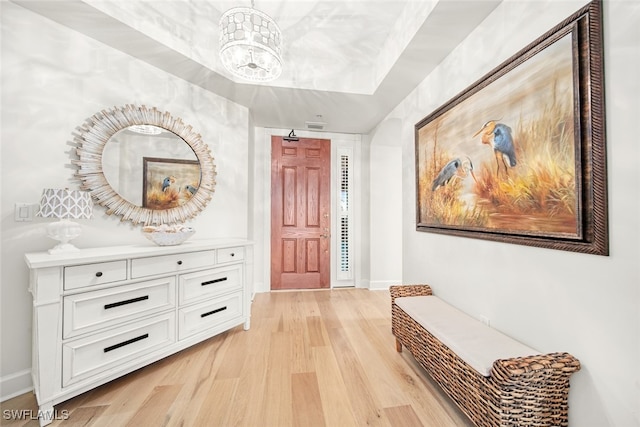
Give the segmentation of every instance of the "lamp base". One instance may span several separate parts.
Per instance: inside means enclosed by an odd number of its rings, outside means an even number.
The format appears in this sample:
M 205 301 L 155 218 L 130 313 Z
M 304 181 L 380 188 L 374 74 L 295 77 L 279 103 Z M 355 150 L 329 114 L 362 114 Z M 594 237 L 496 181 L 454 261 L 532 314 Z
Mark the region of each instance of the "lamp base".
M 55 240 L 58 240 L 60 243 L 48 251 L 51 254 L 55 254 L 78 251 L 79 249 L 72 245 L 69 241 L 77 237 L 81 234 L 81 227 L 79 224 L 67 219 L 61 219 L 60 221 L 52 223 L 47 226 L 47 236 Z
M 70 243 L 59 243 L 59 244 L 52 248 L 48 250 L 49 255 L 50 254 L 57 254 L 73 252 L 79 251 L 79 249 L 72 244 Z

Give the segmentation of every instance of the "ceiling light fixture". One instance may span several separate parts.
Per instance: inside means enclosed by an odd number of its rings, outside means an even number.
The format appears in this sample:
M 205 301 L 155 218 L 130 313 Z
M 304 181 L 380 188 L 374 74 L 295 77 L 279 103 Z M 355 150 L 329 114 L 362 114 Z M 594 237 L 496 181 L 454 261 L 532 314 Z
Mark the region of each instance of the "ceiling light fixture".
M 271 81 L 279 77 L 282 71 L 282 60 L 281 56 L 282 44 L 281 30 L 274 20 L 266 14 L 254 8 L 254 1 L 252 0 L 251 7 L 237 7 L 230 9 L 223 14 L 220 21 L 220 57 L 225 68 L 234 75 L 246 80 L 261 82 Z

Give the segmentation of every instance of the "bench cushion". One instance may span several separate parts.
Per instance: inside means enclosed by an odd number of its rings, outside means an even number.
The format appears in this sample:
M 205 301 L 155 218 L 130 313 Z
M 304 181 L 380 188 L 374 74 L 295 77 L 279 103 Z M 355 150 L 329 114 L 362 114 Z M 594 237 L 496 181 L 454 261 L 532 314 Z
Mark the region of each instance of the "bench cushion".
M 484 324 L 438 298 L 434 296 L 412 296 L 395 298 L 395 302 L 401 309 L 480 374 L 488 377 L 495 360 L 541 354 L 539 352 L 523 344 Z

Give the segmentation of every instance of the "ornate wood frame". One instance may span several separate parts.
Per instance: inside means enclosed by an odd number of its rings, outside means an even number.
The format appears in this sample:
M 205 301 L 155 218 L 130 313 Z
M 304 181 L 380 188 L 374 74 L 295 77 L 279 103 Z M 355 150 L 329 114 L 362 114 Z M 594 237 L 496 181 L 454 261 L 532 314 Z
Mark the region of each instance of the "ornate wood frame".
M 416 226 L 418 231 L 422 231 L 540 247 L 602 255 L 608 255 L 609 248 L 608 239 L 605 127 L 602 24 L 602 1 L 594 0 L 519 52 L 415 125 L 416 173 Z M 472 103 L 462 104 L 473 95 L 478 94 L 498 79 L 507 75 L 562 38 L 571 34 L 573 97 L 572 115 L 573 139 L 575 158 L 575 214 L 575 232 L 556 231 L 540 232 L 533 227 L 524 229 L 509 226 L 482 226 L 468 225 L 442 204 L 437 207 L 435 198 L 445 179 L 437 180 L 436 174 L 449 158 L 436 151 L 436 144 L 450 144 L 451 152 L 460 147 L 444 137 L 445 133 L 439 127 L 443 122 L 467 125 L 469 108 L 461 111 L 460 105 L 467 107 Z M 460 157 L 456 163 L 458 176 L 462 175 L 468 189 L 473 166 L 470 159 L 465 167 L 465 157 Z M 444 207 L 441 211 L 451 216 L 433 216 L 433 209 Z M 492 144 L 491 135 L 482 136 L 482 144 Z M 464 132 L 465 144 L 473 134 Z M 475 144 L 480 144 L 480 137 L 476 136 Z M 486 117 L 497 121 L 501 117 Z M 483 98 L 475 97 L 473 103 Z M 447 183 L 461 180 L 450 179 Z M 483 103 L 480 108 L 488 109 Z M 509 169 L 505 162 L 504 171 Z M 427 141 L 431 144 L 427 150 Z

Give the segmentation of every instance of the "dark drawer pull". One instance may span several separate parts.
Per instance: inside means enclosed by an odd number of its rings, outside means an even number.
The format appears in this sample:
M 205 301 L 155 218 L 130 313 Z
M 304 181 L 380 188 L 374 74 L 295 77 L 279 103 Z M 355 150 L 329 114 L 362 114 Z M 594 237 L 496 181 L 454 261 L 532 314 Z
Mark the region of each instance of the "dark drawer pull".
M 233 257 L 235 256 L 235 253 L 231 253 L 230 256 Z
M 182 265 L 183 263 L 184 262 L 180 260 L 178 261 L 177 262 L 178 265 Z
M 104 274 L 103 273 L 99 271 L 100 272 L 96 272 L 95 275 L 96 277 L 100 277 Z
M 226 310 L 228 308 L 225 306 L 221 308 L 205 313 L 201 314 L 201 318 L 203 318 L 216 313 Z
M 131 339 L 130 339 L 114 345 L 104 348 L 104 352 L 106 353 L 124 346 L 140 341 L 149 337 L 148 333 L 145 334 Z
M 104 305 L 104 309 L 108 309 L 116 307 L 133 303 L 149 299 L 148 295 L 144 296 L 143 296 L 113 303 L 108 304 Z
M 201 286 L 205 286 L 210 284 L 222 282 L 228 280 L 227 276 L 222 278 L 220 278 L 204 282 L 201 283 Z

